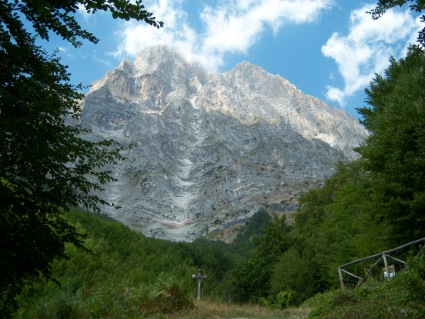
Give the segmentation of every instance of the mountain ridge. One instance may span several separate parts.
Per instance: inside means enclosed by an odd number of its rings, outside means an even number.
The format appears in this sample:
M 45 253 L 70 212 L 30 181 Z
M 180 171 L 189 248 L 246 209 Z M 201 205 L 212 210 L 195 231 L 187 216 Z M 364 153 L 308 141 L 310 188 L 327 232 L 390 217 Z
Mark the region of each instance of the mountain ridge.
M 168 239 L 189 241 L 205 235 L 214 230 L 252 215 L 263 205 L 278 207 L 294 207 L 299 192 L 321 182 L 334 171 L 337 162 L 356 159 L 356 153 L 351 150 L 367 137 L 367 132 L 352 116 L 302 92 L 284 78 L 267 73 L 264 69 L 245 61 L 223 74 L 209 74 L 198 65 L 186 62 L 175 50 L 165 47 L 158 47 L 141 52 L 134 62 L 124 61 L 115 69 L 108 72 L 102 79 L 95 81 L 83 102 L 82 124 L 92 129 L 94 134 L 115 139 L 125 145 L 135 145 L 124 153 L 128 159 L 110 168 L 117 182 L 105 185 L 105 199 L 121 207 L 117 210 L 104 207 L 102 211 L 145 235 Z

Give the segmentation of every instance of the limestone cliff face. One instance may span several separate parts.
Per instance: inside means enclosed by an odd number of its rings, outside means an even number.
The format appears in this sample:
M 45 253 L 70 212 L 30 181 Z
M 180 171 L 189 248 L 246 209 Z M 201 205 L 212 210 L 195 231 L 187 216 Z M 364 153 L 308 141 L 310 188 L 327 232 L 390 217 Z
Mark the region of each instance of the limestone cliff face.
M 105 213 L 147 235 L 174 240 L 190 241 L 216 229 L 248 217 L 265 203 L 281 211 L 294 209 L 298 191 L 318 184 L 335 171 L 335 163 L 354 159 L 356 155 L 352 150 L 368 135 L 352 116 L 302 92 L 286 80 L 247 62 L 243 62 L 224 74 L 208 74 L 197 65 L 188 63 L 174 51 L 163 46 L 143 51 L 133 62 L 125 61 L 94 83 L 85 98 L 82 124 L 92 129 L 94 134 L 116 139 L 125 145 L 134 145 L 125 155 L 128 159 L 110 168 L 119 182 L 106 185 L 105 199 L 121 207 L 117 209 L 104 208 Z

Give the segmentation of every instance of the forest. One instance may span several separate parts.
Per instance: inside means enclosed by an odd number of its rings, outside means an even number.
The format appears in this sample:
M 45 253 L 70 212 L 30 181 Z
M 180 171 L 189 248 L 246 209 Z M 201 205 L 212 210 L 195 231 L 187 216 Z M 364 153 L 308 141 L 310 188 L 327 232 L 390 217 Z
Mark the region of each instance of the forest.
M 347 281 L 348 289 L 340 289 L 336 268 L 332 264 L 338 258 L 329 254 L 331 263 L 318 262 L 324 256 L 317 256 L 304 245 L 304 252 L 313 257 L 306 260 L 298 250 L 304 243 L 298 240 L 296 227 L 287 225 L 284 218 L 271 214 L 265 209 L 260 210 L 242 228 L 235 242 L 231 244 L 203 239 L 191 243 L 173 242 L 146 237 L 105 216 L 75 209 L 66 214 L 66 220 L 86 236 L 83 249 L 67 243 L 65 251 L 67 258 L 57 259 L 52 265 L 52 275 L 50 280 L 28 282 L 16 300 L 18 307 L 11 318 L 217 318 L 229 313 L 229 318 L 241 316 L 259 318 L 422 318 L 425 313 L 425 298 L 422 292 L 425 286 L 425 258 L 420 245 L 393 256 L 406 260 L 408 265 L 389 282 L 379 272 L 383 265 L 378 266 L 378 273 L 369 278 L 358 287 L 352 282 Z M 208 276 L 202 280 L 201 300 L 197 300 L 197 281 L 191 277 L 200 271 Z M 225 312 L 214 307 L 231 309 Z M 257 309 L 247 308 L 257 304 Z
M 113 178 L 101 166 L 121 159 L 120 146 L 109 140 L 91 141 L 81 136 L 90 133 L 83 129 L 64 125 L 63 116 L 78 114 L 78 87 L 66 84 L 69 76 L 57 58 L 42 50 L 20 22 L 17 9 L 26 15 L 41 38 L 48 39 L 48 31 L 53 30 L 78 48 L 80 37 L 96 43 L 96 37 L 79 27 L 69 14 L 75 12 L 78 1 L 70 1 L 62 5 L 51 4 L 45 12 L 29 1 L 1 2 L 0 64 L 3 71 L 0 78 L 0 219 L 0 318 L 171 318 L 172 314 L 196 308 L 196 283 L 191 277 L 201 269 L 208 276 L 203 283 L 203 298 L 216 302 L 231 302 L 235 304 L 258 304 L 267 309 L 308 308 L 309 318 L 425 318 L 425 260 L 422 245 L 413 246 L 394 257 L 407 263 L 393 262 L 398 272 L 392 280 L 383 279 L 382 264 L 376 264 L 378 272 L 364 272 L 371 264 L 356 264 L 348 271 L 366 277 L 360 286 L 357 279 L 347 278 L 346 289 L 341 289 L 337 268 L 342 265 L 425 237 L 425 29 L 419 32 L 417 44 L 410 47 L 405 57 L 398 59 L 389 56 L 390 64 L 383 74 L 376 74 L 366 89 L 367 106 L 358 109 L 362 123 L 370 132 L 369 138 L 356 149 L 360 159 L 349 163 L 340 163 L 336 173 L 325 181 L 324 186 L 301 194 L 293 226 L 265 206 L 244 226 L 232 245 L 202 238 L 192 243 L 176 243 L 146 237 L 100 214 L 98 204 L 112 205 L 91 194 Z M 116 1 L 110 2 L 84 1 L 85 9 L 110 11 L 115 18 L 142 20 L 156 27 L 162 27 L 140 2 Z M 380 0 L 371 15 L 378 19 L 388 8 L 409 3 L 412 10 L 423 12 L 424 2 Z M 90 213 L 76 207 L 91 209 Z

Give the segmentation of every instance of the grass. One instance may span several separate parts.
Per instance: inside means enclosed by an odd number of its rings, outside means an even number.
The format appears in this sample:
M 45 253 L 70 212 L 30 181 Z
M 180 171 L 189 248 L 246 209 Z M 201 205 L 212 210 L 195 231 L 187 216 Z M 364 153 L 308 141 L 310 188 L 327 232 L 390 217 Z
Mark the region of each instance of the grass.
M 265 308 L 258 305 L 242 305 L 206 300 L 202 300 L 198 301 L 195 301 L 195 308 L 167 315 L 157 315 L 150 318 L 167 319 L 207 319 L 211 318 L 218 319 L 243 319 L 247 318 L 256 319 L 283 319 L 281 318 L 290 319 L 306 319 L 309 313 L 309 309 L 305 308 L 275 309 Z

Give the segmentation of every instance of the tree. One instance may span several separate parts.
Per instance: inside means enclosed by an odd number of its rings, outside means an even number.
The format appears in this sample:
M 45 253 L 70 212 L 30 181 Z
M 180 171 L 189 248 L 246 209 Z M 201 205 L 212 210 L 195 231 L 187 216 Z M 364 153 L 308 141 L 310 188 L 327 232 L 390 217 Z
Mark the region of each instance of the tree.
M 369 12 L 372 16 L 373 19 L 378 19 L 388 10 L 394 7 L 398 6 L 402 6 L 408 2 L 415 2 L 409 6 L 412 11 L 420 12 L 425 9 L 425 2 L 422 0 L 379 0 L 375 8 Z M 418 42 L 423 48 L 425 45 L 425 27 L 418 33 Z M 425 23 L 425 14 L 420 17 L 421 22 Z
M 293 246 L 282 254 L 274 266 L 270 284 L 271 288 L 270 292 L 272 296 L 276 297 L 282 292 L 291 292 L 293 296 L 293 304 L 299 304 L 312 296 L 320 290 L 320 279 L 314 269 L 313 262 L 304 256 L 302 251 L 299 251 L 298 247 Z
M 327 180 L 322 188 L 311 190 L 300 197 L 300 206 L 295 218 L 295 226 L 291 248 L 281 256 L 275 267 L 271 285 L 274 293 L 285 289 L 295 292 L 295 297 L 303 299 L 310 293 L 314 293 L 339 285 L 336 273 L 336 267 L 349 261 L 379 252 L 425 236 L 425 89 L 425 55 L 421 46 L 412 46 L 405 59 L 390 59 L 390 64 L 384 75 L 376 75 L 366 90 L 368 107 L 357 109 L 363 117 L 361 122 L 372 134 L 357 150 L 362 158 L 352 163 L 340 164 L 336 173 Z M 408 1 L 380 1 L 375 11 L 370 12 L 378 19 L 386 10 L 396 5 L 402 5 Z M 424 1 L 417 1 L 417 4 L 411 6 L 412 10 L 421 11 L 425 5 Z M 288 268 L 294 263 L 301 265 L 296 270 Z M 301 261 L 309 260 L 308 266 Z M 423 39 L 419 38 L 420 44 L 424 45 Z
M 268 296 L 270 289 L 270 282 L 274 265 L 283 252 L 285 252 L 290 246 L 290 233 L 293 227 L 286 223 L 286 216 L 279 217 L 273 213 L 272 220 L 263 228 L 263 234 L 254 236 L 253 240 L 255 247 L 253 254 L 251 258 L 239 264 L 235 269 L 232 275 L 233 279 L 233 285 L 235 289 L 233 296 L 237 302 L 259 302 L 260 299 Z
M 115 18 L 142 20 L 151 25 L 161 27 L 163 22 L 157 22 L 150 12 L 145 11 L 141 1 L 115 0 L 100 1 L 94 0 L 67 0 L 63 1 L 43 0 L 4 1 L 0 2 L 0 103 L 0 296 L 0 317 L 8 317 L 15 307 L 14 299 L 27 281 L 40 277 L 50 278 L 50 263 L 57 257 L 64 257 L 64 243 L 72 243 L 78 246 L 82 245 L 83 236 L 63 219 L 63 215 L 73 206 L 83 206 L 99 212 L 98 204 L 107 204 L 92 192 L 101 190 L 104 183 L 114 179 L 103 169 L 103 165 L 121 160 L 119 145 L 110 140 L 93 141 L 88 137 L 91 132 L 78 126 L 67 125 L 66 119 L 70 117 L 77 118 L 80 113 L 79 102 L 83 96 L 79 93 L 81 85 L 74 86 L 69 83 L 69 75 L 57 56 L 46 52 L 35 42 L 39 39 L 49 40 L 49 32 L 54 32 L 76 47 L 81 45 L 80 39 L 86 39 L 94 43 L 98 41 L 96 37 L 79 26 L 73 15 L 81 4 L 90 13 L 99 10 L 110 11 Z M 25 28 L 24 21 L 32 27 L 33 33 Z
M 287 286 L 295 292 L 295 296 L 301 300 L 309 296 L 307 292 L 316 293 L 332 286 L 339 282 L 335 271 L 336 267 L 349 261 L 358 256 L 362 257 L 368 254 L 370 249 L 374 250 L 381 241 L 376 239 L 380 234 L 377 230 L 376 223 L 373 219 L 373 212 L 369 204 L 367 176 L 362 170 L 361 162 L 356 161 L 349 163 L 340 163 L 337 168 L 337 172 L 326 180 L 322 188 L 310 190 L 301 196 L 299 201 L 300 205 L 295 217 L 295 228 L 293 234 L 293 249 L 287 255 L 283 255 L 277 267 L 284 268 L 298 257 L 301 261 L 300 271 L 304 272 L 303 276 L 296 276 L 289 272 L 285 274 L 274 274 L 274 287 L 280 287 Z M 308 260 L 308 265 L 304 264 L 304 260 Z
M 357 149 L 363 158 L 364 169 L 369 172 L 372 191 L 371 195 L 375 202 L 381 205 L 381 218 L 389 223 L 393 239 L 393 245 L 401 244 L 405 242 L 425 236 L 425 122 L 425 53 L 417 47 L 411 47 L 406 57 L 398 61 L 392 57 L 384 76 L 377 74 L 366 91 L 368 98 L 367 102 L 371 106 L 358 109 L 359 113 L 364 117 L 363 124 L 373 133 L 363 145 Z

